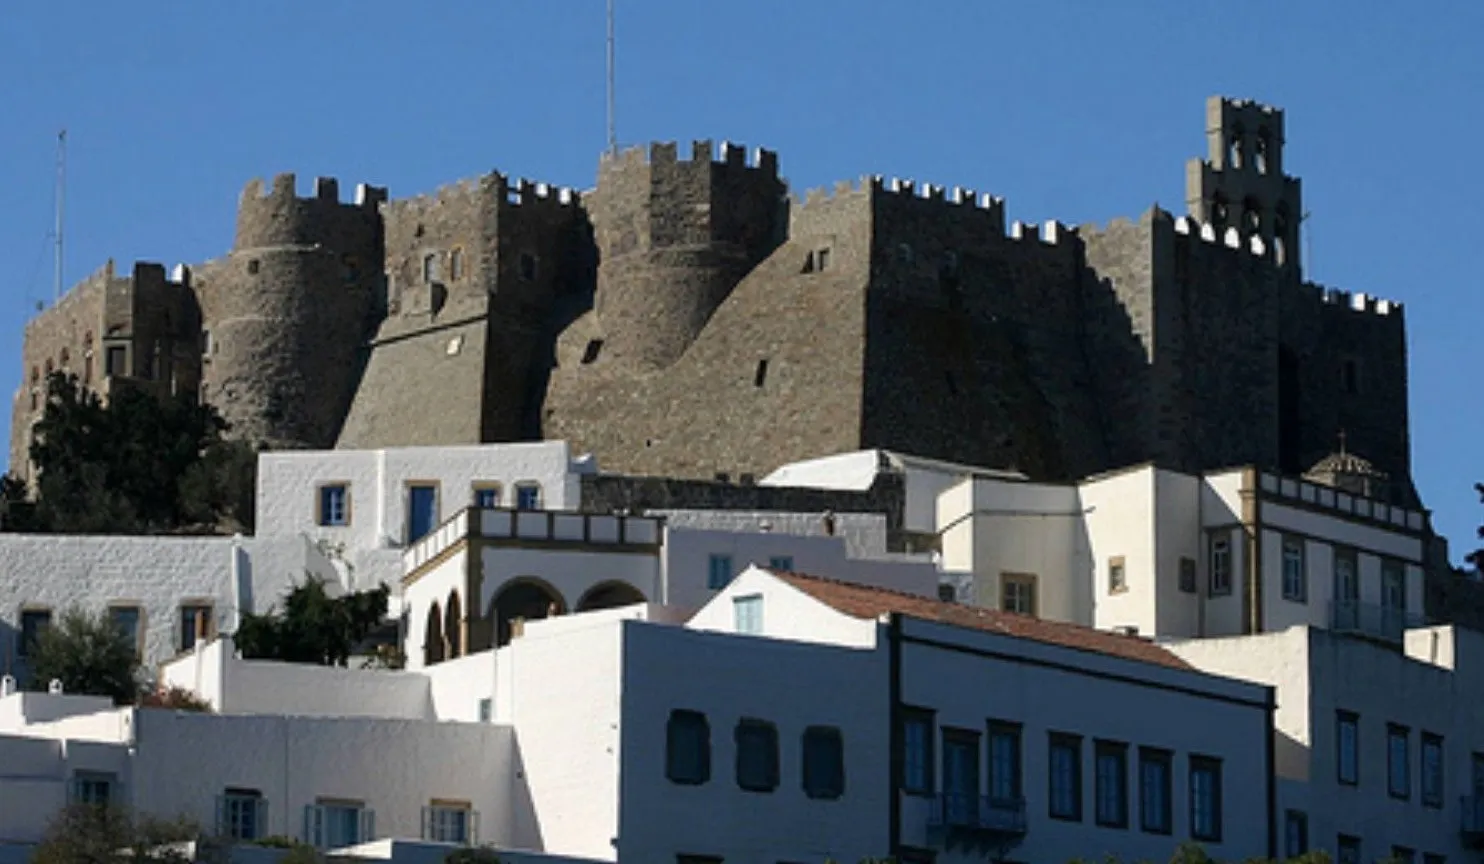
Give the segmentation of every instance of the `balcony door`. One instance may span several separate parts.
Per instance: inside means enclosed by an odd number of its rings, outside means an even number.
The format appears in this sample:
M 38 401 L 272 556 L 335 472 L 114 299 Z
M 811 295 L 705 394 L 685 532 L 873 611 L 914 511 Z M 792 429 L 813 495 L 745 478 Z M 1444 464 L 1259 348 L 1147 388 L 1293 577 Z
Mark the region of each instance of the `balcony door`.
M 1336 549 L 1334 560 L 1334 627 L 1339 630 L 1355 630 L 1359 625 L 1359 582 L 1356 557 L 1352 551 Z
M 943 753 L 943 779 L 942 783 L 944 816 L 945 823 L 950 826 L 968 826 L 976 822 L 979 784 L 979 735 L 962 730 L 944 730 Z

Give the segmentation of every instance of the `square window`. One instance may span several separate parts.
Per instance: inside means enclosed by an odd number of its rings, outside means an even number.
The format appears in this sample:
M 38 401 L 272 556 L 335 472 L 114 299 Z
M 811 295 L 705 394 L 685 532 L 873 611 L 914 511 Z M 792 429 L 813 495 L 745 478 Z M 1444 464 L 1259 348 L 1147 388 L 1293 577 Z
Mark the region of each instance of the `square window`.
M 733 576 L 733 567 L 731 555 L 714 554 L 709 557 L 708 567 L 707 586 L 709 590 L 721 590 L 729 584 Z
M 465 845 L 477 842 L 473 828 L 474 814 L 470 805 L 465 802 L 436 802 L 423 809 L 423 818 L 422 839 L 435 842 Z
M 318 516 L 318 524 L 323 527 L 342 527 L 350 525 L 350 502 L 347 484 L 340 483 L 322 485 L 319 489 Z
M 32 609 L 22 611 L 20 617 L 20 628 L 17 657 L 26 657 L 30 655 L 38 643 L 43 632 L 52 625 L 52 614 L 51 610 Z
M 217 833 L 221 836 L 237 840 L 254 840 L 266 836 L 267 820 L 266 802 L 258 790 L 228 788 L 217 800 Z
M 1112 594 L 1125 592 L 1128 588 L 1124 558 L 1120 556 L 1110 559 L 1108 565 L 1108 592 Z
M 109 611 L 109 621 L 119 633 L 121 638 L 137 652 L 140 646 L 140 634 L 139 627 L 142 614 L 142 610 L 137 606 L 110 606 Z
M 111 773 L 80 771 L 74 774 L 70 791 L 71 803 L 99 807 L 105 807 L 113 805 L 118 783 L 116 775 Z
M 542 506 L 541 486 L 534 482 L 521 482 L 516 484 L 516 510 L 539 510 Z
M 1304 541 L 1299 538 L 1285 537 L 1282 543 L 1282 595 L 1285 600 L 1302 603 L 1307 601 L 1307 579 Z
M 108 346 L 105 353 L 105 374 L 109 376 L 124 376 L 128 375 L 127 366 L 127 346 Z
M 915 795 L 931 795 L 933 788 L 933 762 L 934 721 L 932 713 L 923 709 L 905 708 L 902 717 L 903 767 L 903 792 Z
M 487 509 L 499 507 L 501 498 L 501 487 L 497 484 L 483 484 L 475 487 L 473 491 L 473 504 L 476 508 Z
M 696 711 L 678 709 L 671 712 L 667 725 L 666 777 L 674 783 L 688 785 L 698 785 L 706 783 L 710 777 L 710 756 L 709 723 L 705 715 Z
M 736 756 L 736 783 L 744 791 L 770 792 L 777 788 L 779 781 L 779 757 L 777 727 L 765 721 L 745 718 L 738 723 L 735 732 Z
M 763 633 L 763 599 L 761 595 L 751 595 L 742 597 L 737 597 L 733 599 L 734 615 L 734 628 L 737 633 L 757 635 Z
M 843 739 L 839 728 L 824 726 L 812 726 L 805 729 L 803 740 L 803 785 L 807 796 L 812 799 L 837 799 L 844 793 L 845 771 L 843 756 Z
M 1003 611 L 1035 617 L 1037 613 L 1037 593 L 1036 576 L 1029 574 L 1001 573 L 1001 607 Z

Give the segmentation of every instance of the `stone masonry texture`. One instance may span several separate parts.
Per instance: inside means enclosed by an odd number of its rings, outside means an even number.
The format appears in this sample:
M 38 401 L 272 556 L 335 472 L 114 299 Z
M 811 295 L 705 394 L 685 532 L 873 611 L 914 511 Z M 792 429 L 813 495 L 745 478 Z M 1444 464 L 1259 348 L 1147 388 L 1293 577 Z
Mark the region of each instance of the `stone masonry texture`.
M 28 324 L 12 424 L 12 469 L 22 471 L 46 369 L 70 369 L 104 391 L 116 378 L 199 394 L 229 417 L 234 434 L 280 448 L 374 447 L 561 439 L 631 479 L 593 499 L 654 507 L 706 506 L 705 485 L 725 475 L 734 490 L 786 462 L 861 448 L 882 448 L 988 467 L 1015 468 L 1038 480 L 1070 480 L 1145 460 L 1189 472 L 1251 462 L 1297 474 L 1345 443 L 1391 476 L 1399 503 L 1417 504 L 1410 481 L 1405 324 L 1402 306 L 1305 282 L 1299 257 L 1300 182 L 1283 171 L 1283 113 L 1255 103 L 1213 97 L 1205 107 L 1206 155 L 1187 164 L 1186 216 L 1158 209 L 1104 226 L 1006 225 L 1003 201 L 971 192 L 873 177 L 791 197 L 774 153 L 709 142 L 652 145 L 601 156 L 595 189 L 583 194 L 494 173 L 413 198 L 388 200 L 385 190 L 362 185 L 347 203 L 332 179 L 301 195 L 291 174 L 246 186 L 233 247 L 223 258 L 170 272 L 146 263 L 118 276 L 110 263 Z

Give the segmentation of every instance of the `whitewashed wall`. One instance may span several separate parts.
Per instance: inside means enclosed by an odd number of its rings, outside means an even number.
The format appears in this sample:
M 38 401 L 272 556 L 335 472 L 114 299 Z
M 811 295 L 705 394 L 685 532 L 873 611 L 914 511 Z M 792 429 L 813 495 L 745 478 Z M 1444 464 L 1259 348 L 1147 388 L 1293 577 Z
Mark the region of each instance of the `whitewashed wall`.
M 1155 542 L 1155 469 L 1147 466 L 1110 474 L 1081 485 L 1080 490 L 1092 560 L 1093 625 L 1100 629 L 1136 626 L 1140 634 L 1151 635 L 1157 632 L 1157 558 Z M 1109 569 L 1112 559 L 1123 558 L 1127 589 L 1120 592 L 1110 591 Z
M 885 651 L 854 650 L 631 623 L 623 627 L 622 761 L 618 852 L 624 861 L 675 861 L 678 854 L 715 854 L 729 861 L 856 861 L 888 852 L 889 715 L 885 708 L 887 665 Z M 666 724 L 672 709 L 696 710 L 706 714 L 711 734 L 710 779 L 702 785 L 676 785 L 665 776 Z M 742 791 L 737 784 L 734 727 L 744 716 L 776 724 L 779 746 L 779 786 L 770 793 Z M 838 800 L 811 800 L 802 789 L 802 735 L 808 725 L 836 726 L 842 733 L 845 763 L 845 791 Z
M 760 596 L 762 600 L 762 636 L 777 639 L 856 648 L 874 648 L 877 643 L 876 622 L 845 615 L 762 569 L 750 568 L 735 579 L 689 619 L 687 627 L 697 630 L 737 634 L 734 603 L 737 598 Z
M 1200 632 L 1202 606 L 1204 594 L 1201 590 L 1204 552 L 1201 503 L 1204 481 L 1199 477 L 1157 469 L 1153 473 L 1155 493 L 1153 526 L 1155 534 L 1155 568 L 1152 581 L 1155 594 L 1155 623 L 1148 635 L 1173 636 L 1194 636 Z M 1183 591 L 1180 584 L 1181 559 L 1193 560 L 1196 565 L 1195 591 Z
M 645 514 L 664 518 L 667 526 L 674 530 L 722 531 L 740 533 L 767 533 L 804 537 L 827 537 L 823 512 L 646 509 Z M 835 536 L 843 540 L 847 555 L 853 558 L 882 558 L 893 556 L 887 550 L 887 521 L 884 514 L 868 513 L 835 513 Z
M 211 604 L 217 632 L 234 630 L 242 612 L 266 612 L 309 572 L 332 579 L 335 572 L 302 535 L 257 538 L 0 535 L 0 663 L 22 678 L 26 667 L 16 655 L 22 609 L 50 609 L 55 623 L 71 605 L 95 613 L 116 605 L 139 606 L 142 658 L 148 668 L 175 656 L 181 648 L 180 606 L 187 603 Z
M 474 485 L 494 481 L 502 486 L 502 506 L 513 506 L 516 483 L 530 481 L 541 484 L 543 509 L 576 510 L 580 502 L 581 475 L 597 469 L 591 462 L 574 463 L 565 442 L 553 441 L 459 447 L 424 447 L 371 450 L 285 451 L 260 455 L 256 525 L 259 535 L 303 534 L 344 546 L 363 587 L 374 587 L 376 580 L 390 578 L 383 570 L 390 558 L 374 552 L 404 547 L 407 529 L 406 486 L 411 481 L 438 484 L 438 523 L 472 503 Z M 318 525 L 319 486 L 330 483 L 347 483 L 351 522 L 345 527 L 325 527 Z
M 1268 737 L 1267 695 L 1262 687 L 986 633 L 909 619 L 902 626 L 901 699 L 905 704 L 935 710 L 936 725 L 983 731 L 990 719 L 1022 723 L 1023 784 L 1028 829 L 1024 841 L 1007 855 L 1010 860 L 1064 862 L 1115 853 L 1122 860 L 1168 861 L 1179 844 L 1191 838 L 1187 756 L 1193 753 L 1223 760 L 1223 842 L 1205 844 L 1213 857 L 1226 861 L 1267 856 L 1267 778 L 1263 756 Z M 1048 818 L 1048 733 L 1055 731 L 1083 735 L 1083 820 L 1079 823 Z M 1129 744 L 1128 829 L 1099 828 L 1094 819 L 1094 738 Z M 1137 761 L 1140 746 L 1172 749 L 1172 836 L 1140 832 Z M 932 847 L 927 832 L 929 798 L 902 794 L 902 842 L 916 847 Z M 966 862 L 984 857 L 943 851 L 939 862 Z M 989 792 L 981 766 L 981 795 Z M 926 642 L 952 645 L 952 651 Z

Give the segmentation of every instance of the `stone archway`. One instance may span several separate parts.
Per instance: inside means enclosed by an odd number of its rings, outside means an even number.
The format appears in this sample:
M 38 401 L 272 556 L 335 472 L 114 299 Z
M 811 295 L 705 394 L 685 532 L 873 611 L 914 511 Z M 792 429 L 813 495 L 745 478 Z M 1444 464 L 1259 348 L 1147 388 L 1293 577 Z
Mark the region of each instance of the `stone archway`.
M 445 644 L 443 630 L 443 617 L 438 603 L 434 602 L 429 608 L 424 633 L 424 666 L 430 666 L 440 662 L 445 658 Z
M 560 592 L 544 581 L 534 577 L 518 577 L 505 583 L 495 595 L 491 605 L 490 615 L 493 620 L 497 647 L 501 647 L 509 643 L 512 633 L 512 622 L 518 619 L 526 621 L 537 620 L 566 613 L 565 603 Z
M 647 602 L 647 598 L 635 587 L 625 582 L 617 581 L 608 581 L 595 586 L 587 591 L 577 603 L 574 611 L 581 612 L 609 609 Z

